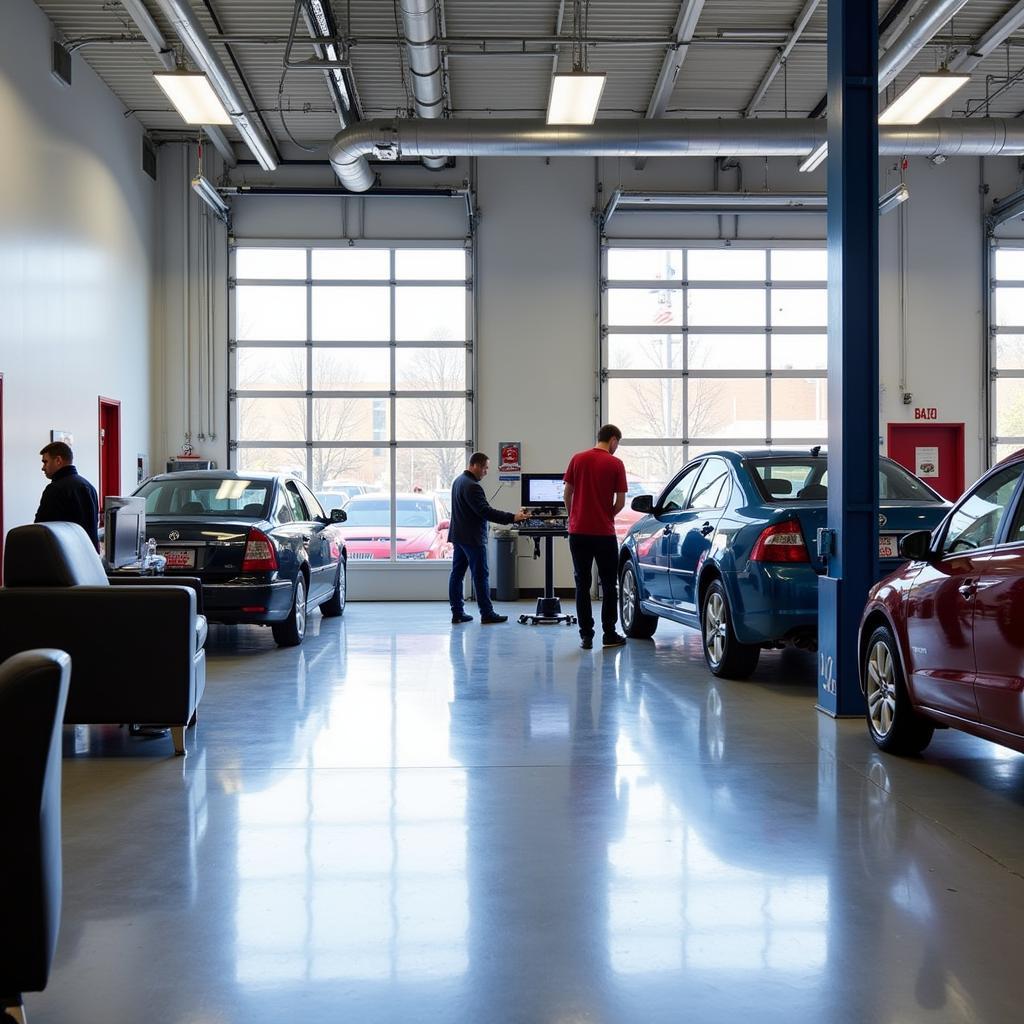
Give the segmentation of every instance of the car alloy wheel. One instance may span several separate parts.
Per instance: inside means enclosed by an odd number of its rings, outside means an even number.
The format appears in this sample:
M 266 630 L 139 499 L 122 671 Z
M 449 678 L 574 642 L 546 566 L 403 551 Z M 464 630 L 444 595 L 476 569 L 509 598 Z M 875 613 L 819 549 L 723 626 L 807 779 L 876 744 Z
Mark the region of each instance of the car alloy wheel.
M 300 639 L 304 636 L 306 625 L 306 618 L 307 614 L 305 589 L 302 575 L 300 574 L 296 582 L 295 599 L 295 609 L 294 613 L 295 621 L 295 630 Z
M 724 596 L 716 590 L 709 596 L 705 605 L 704 620 L 704 641 L 708 659 L 713 669 L 718 667 L 721 663 L 725 654 L 727 641 L 727 615 Z
M 632 639 L 650 639 L 656 631 L 658 618 L 643 611 L 640 604 L 640 591 L 634 566 L 630 560 L 622 566 L 619 582 L 619 609 L 625 635 Z
M 873 731 L 881 738 L 887 737 L 891 731 L 896 709 L 896 684 L 893 657 L 887 643 L 882 640 L 877 640 L 872 647 L 867 662 L 866 693 L 869 717 Z
M 866 718 L 870 734 L 876 745 L 883 751 L 900 754 L 918 754 L 927 746 L 934 732 L 934 723 L 919 712 L 913 705 L 906 686 L 895 637 L 889 625 L 879 625 L 868 638 L 861 664 L 861 677 L 867 703 Z

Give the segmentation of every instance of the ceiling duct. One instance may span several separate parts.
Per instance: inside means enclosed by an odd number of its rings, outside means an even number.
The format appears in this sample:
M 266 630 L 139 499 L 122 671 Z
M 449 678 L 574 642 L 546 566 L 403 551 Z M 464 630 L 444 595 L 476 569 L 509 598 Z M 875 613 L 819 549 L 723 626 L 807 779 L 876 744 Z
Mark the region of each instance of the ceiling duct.
M 436 0 L 401 0 L 400 8 L 415 109 L 418 117 L 428 119 L 442 119 L 444 112 L 444 89 L 441 53 L 438 44 L 439 15 Z M 447 165 L 447 158 L 437 158 L 425 157 L 422 163 L 432 169 L 441 169 Z
M 353 192 L 366 192 L 374 185 L 374 176 L 367 159 L 371 156 L 390 162 L 403 158 L 474 156 L 479 157 L 511 156 L 560 157 L 806 156 L 827 138 L 827 121 L 806 119 L 672 120 L 604 120 L 591 125 L 557 126 L 538 120 L 448 119 L 441 121 L 373 119 L 337 133 L 330 147 L 330 161 L 340 182 Z M 917 124 L 879 127 L 879 154 L 926 157 L 1024 155 L 1024 122 L 1012 119 L 968 119 L 936 118 Z

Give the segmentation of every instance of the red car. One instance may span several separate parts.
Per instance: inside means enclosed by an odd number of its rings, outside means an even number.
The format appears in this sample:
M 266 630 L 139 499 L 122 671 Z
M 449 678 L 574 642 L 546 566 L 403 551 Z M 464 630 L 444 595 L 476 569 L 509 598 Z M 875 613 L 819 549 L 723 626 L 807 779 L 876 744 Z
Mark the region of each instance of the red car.
M 1022 449 L 990 470 L 963 496 L 935 531 L 908 534 L 900 542 L 900 555 L 911 560 L 878 583 L 871 592 L 860 626 L 861 686 L 867 701 L 867 722 L 872 737 L 881 750 L 914 754 L 926 748 L 936 727 L 955 727 L 1024 753 L 1024 453 Z
M 448 541 L 449 518 L 445 507 L 434 493 L 397 493 L 396 498 L 396 559 L 402 560 L 451 559 L 452 546 Z M 348 518 L 343 527 L 337 528 L 344 539 L 349 561 L 388 560 L 391 555 L 391 501 L 386 493 L 356 494 L 343 506 Z

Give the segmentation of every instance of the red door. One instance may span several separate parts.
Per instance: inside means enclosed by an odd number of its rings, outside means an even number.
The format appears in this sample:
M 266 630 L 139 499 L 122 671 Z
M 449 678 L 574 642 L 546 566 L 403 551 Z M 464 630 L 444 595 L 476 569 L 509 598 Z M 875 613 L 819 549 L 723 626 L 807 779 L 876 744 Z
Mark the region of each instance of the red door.
M 98 488 L 99 509 L 102 516 L 107 496 L 118 496 L 121 492 L 120 451 L 120 401 L 99 397 L 99 460 L 100 476 Z
M 956 500 L 964 491 L 964 423 L 890 423 L 888 429 L 888 456 L 922 479 L 947 499 Z

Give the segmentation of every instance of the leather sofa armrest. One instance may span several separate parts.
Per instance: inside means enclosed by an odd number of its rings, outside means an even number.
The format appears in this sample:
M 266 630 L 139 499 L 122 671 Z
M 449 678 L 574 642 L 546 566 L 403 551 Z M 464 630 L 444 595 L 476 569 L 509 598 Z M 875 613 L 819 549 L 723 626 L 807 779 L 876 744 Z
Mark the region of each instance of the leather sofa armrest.
M 199 615 L 204 613 L 202 582 L 198 577 L 176 576 L 122 576 L 112 575 L 107 577 L 111 585 L 116 587 L 133 586 L 149 587 L 154 586 L 181 586 L 190 588 L 194 592 L 196 599 L 196 610 Z

